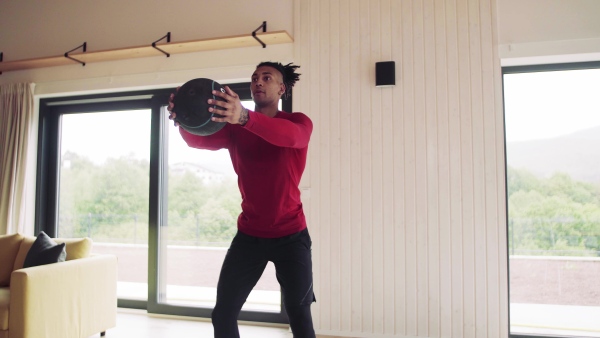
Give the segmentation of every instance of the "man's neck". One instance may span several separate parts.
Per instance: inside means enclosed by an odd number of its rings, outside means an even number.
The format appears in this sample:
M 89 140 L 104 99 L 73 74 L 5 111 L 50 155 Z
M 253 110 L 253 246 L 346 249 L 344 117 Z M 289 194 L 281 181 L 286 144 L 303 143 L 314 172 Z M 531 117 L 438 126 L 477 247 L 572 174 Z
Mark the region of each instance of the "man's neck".
M 255 111 L 269 117 L 273 117 L 277 114 L 278 110 L 278 107 L 276 106 L 259 107 L 258 105 L 255 105 Z

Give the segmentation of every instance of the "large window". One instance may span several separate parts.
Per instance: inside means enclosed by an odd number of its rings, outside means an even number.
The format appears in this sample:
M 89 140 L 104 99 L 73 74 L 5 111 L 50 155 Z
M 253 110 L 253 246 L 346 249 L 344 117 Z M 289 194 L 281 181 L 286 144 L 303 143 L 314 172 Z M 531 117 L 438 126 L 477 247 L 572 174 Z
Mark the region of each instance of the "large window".
M 112 253 L 118 255 L 120 267 L 119 271 L 118 298 L 145 300 L 147 296 L 148 262 L 149 170 L 149 154 L 151 109 L 134 110 L 116 111 L 112 110 L 89 113 L 64 114 L 60 120 L 60 143 L 58 180 L 58 209 L 57 236 L 62 237 L 90 237 L 95 241 L 93 253 Z
M 587 64 L 505 68 L 504 73 L 508 215 L 510 312 L 510 332 L 513 337 L 535 336 L 554 337 L 600 337 L 600 223 L 600 94 L 600 63 Z
M 168 119 L 166 107 L 171 89 L 46 99 L 40 101 L 40 120 L 36 230 L 43 230 L 53 236 L 70 237 L 90 237 L 94 240 L 93 253 L 113 253 L 119 258 L 118 287 L 119 306 L 141 308 L 156 313 L 209 317 L 215 302 L 216 286 L 221 265 L 231 240 L 235 234 L 241 199 L 228 150 L 208 151 L 189 148 Z M 269 264 L 243 309 L 240 319 L 250 321 L 287 322 L 281 304 L 281 296 L 273 266 Z M 228 85 L 242 97 L 244 106 L 253 109 L 248 83 Z M 291 109 L 291 101 L 283 101 L 284 109 Z

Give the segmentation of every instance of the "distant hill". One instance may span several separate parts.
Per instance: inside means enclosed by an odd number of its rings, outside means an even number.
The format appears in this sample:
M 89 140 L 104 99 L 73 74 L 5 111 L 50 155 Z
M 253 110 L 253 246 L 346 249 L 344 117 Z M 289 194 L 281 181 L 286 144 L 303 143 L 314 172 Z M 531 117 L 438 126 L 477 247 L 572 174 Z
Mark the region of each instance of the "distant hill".
M 509 166 L 519 169 L 526 169 L 541 177 L 548 177 L 557 172 L 566 172 L 574 179 L 589 182 L 600 183 L 600 126 L 559 137 L 547 139 L 507 143 L 507 161 Z

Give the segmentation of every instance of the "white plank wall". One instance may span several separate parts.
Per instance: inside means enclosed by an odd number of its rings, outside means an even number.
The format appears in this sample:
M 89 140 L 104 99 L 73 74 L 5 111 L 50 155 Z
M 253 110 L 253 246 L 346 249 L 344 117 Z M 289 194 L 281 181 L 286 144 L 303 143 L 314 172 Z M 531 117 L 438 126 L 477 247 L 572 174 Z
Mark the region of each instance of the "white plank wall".
M 358 337 L 508 337 L 506 233 L 504 180 L 504 150 L 500 68 L 497 49 L 496 2 L 489 0 L 296 0 L 294 12 L 295 62 L 301 65 L 302 79 L 295 88 L 294 109 L 308 113 L 315 125 L 309 153 L 309 162 L 302 184 L 310 231 L 313 237 L 313 255 L 317 303 L 313 306 L 315 323 L 319 333 Z M 396 61 L 396 87 L 375 88 L 375 63 L 379 61 Z

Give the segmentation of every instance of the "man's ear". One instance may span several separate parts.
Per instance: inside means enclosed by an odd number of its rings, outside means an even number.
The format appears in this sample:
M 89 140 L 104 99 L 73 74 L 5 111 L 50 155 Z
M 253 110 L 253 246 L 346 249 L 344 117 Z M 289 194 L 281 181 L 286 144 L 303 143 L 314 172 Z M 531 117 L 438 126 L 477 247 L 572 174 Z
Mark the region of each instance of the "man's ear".
M 279 94 L 282 95 L 285 93 L 286 89 L 286 85 L 283 83 L 281 83 L 280 86 L 280 90 Z

